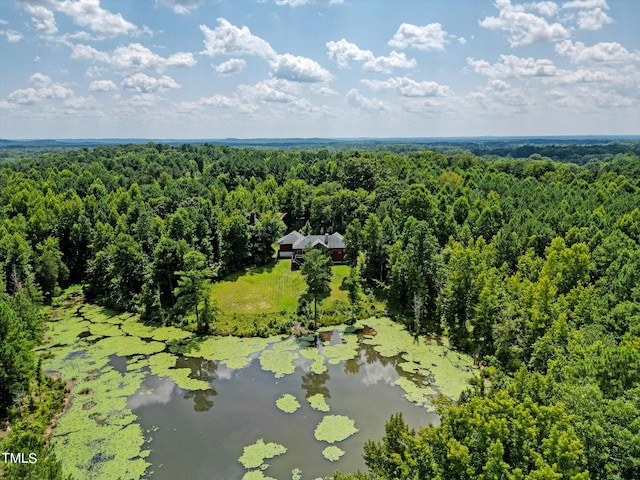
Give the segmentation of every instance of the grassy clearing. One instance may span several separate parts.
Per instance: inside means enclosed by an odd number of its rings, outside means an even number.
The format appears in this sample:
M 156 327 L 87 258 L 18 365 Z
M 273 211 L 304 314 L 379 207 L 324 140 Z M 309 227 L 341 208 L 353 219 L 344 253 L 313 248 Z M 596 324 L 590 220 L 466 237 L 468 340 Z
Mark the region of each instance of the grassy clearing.
M 232 275 L 226 279 L 213 285 L 210 291 L 210 297 L 225 315 L 236 314 L 251 314 L 289 312 L 295 312 L 299 297 L 306 287 L 304 279 L 299 271 L 291 271 L 289 260 L 280 260 L 267 266 L 245 270 Z M 349 267 L 345 265 L 332 266 L 333 274 L 331 285 L 331 296 L 323 302 L 328 304 L 336 300 L 347 301 L 347 292 L 339 289 L 342 281 L 349 273 Z

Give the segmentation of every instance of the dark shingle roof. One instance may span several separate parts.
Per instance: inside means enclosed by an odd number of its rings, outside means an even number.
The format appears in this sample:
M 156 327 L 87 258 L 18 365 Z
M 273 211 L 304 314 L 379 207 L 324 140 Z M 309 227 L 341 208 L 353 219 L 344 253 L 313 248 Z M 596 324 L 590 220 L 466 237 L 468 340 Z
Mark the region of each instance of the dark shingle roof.
M 278 244 L 282 245 L 283 244 L 294 244 L 301 239 L 305 237 L 298 232 L 294 230 L 288 234 L 278 240 Z
M 320 244 L 330 249 L 341 249 L 345 248 L 343 240 L 340 234 L 335 233 L 330 235 L 310 235 L 302 238 L 293 244 L 293 249 L 302 249 L 315 246 L 315 245 Z

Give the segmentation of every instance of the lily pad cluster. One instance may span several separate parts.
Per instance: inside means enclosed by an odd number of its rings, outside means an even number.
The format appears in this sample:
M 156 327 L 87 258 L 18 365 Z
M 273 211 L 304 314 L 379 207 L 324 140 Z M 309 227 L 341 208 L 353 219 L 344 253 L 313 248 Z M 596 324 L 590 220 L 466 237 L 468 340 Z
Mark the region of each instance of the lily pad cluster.
M 244 447 L 243 454 L 238 460 L 248 470 L 243 477 L 243 480 L 269 479 L 272 477 L 266 477 L 263 472 L 268 466 L 264 463 L 266 459 L 270 459 L 283 454 L 287 451 L 287 448 L 274 442 L 265 443 L 263 439 L 259 439 L 254 444 Z
M 328 415 L 323 418 L 314 431 L 315 438 L 320 441 L 325 441 L 329 443 L 335 443 L 344 440 L 359 431 L 355 426 L 354 420 L 344 415 Z
M 290 394 L 285 394 L 276 401 L 276 406 L 282 411 L 286 413 L 295 413 L 301 406 L 296 397 Z

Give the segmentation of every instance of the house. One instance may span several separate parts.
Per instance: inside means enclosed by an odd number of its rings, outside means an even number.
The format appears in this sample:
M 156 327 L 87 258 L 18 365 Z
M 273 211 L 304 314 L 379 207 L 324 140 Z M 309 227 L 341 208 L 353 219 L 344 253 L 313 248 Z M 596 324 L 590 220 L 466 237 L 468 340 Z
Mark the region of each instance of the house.
M 291 266 L 292 270 L 298 269 L 304 260 L 305 251 L 311 248 L 325 249 L 330 256 L 334 264 L 343 263 L 345 258 L 345 247 L 343 237 L 340 233 L 336 232 L 332 234 L 310 235 L 305 236 L 294 230 L 285 236 L 278 240 L 279 247 L 278 254 L 278 258 L 291 258 Z

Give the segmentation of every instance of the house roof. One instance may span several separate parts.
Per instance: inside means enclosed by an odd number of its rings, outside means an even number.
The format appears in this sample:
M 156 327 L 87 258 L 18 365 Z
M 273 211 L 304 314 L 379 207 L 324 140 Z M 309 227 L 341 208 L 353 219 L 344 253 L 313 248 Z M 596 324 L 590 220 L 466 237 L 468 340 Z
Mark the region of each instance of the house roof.
M 311 235 L 303 237 L 293 244 L 293 249 L 302 249 L 314 246 L 320 244 L 330 249 L 341 249 L 345 248 L 342 236 L 337 233 L 327 235 Z
M 288 234 L 283 237 L 279 239 L 277 243 L 281 245 L 284 244 L 294 244 L 301 239 L 305 237 L 298 232 L 294 230 Z

